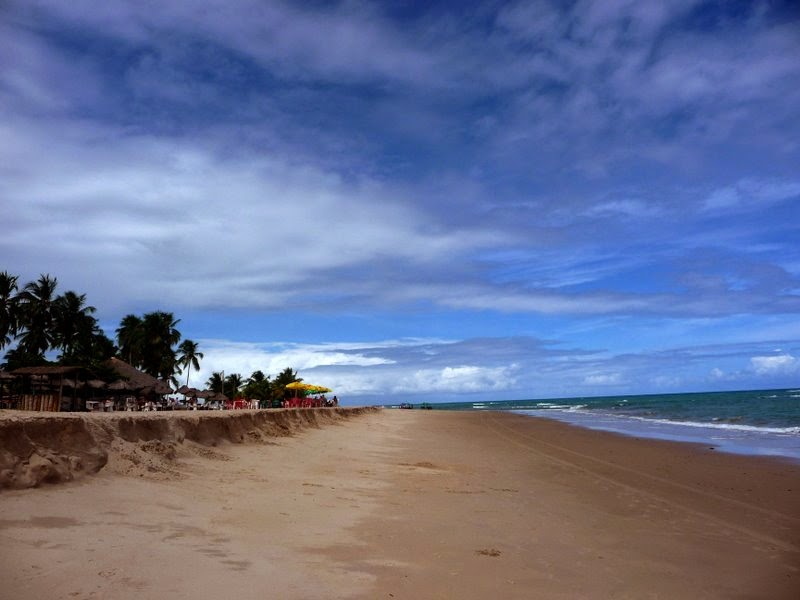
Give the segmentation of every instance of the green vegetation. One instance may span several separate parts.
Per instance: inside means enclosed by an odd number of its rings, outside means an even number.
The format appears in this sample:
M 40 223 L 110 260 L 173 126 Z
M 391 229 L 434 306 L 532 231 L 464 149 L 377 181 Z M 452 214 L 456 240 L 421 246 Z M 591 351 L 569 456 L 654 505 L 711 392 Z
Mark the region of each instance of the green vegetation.
M 96 309 L 86 304 L 86 296 L 70 290 L 61 295 L 56 295 L 57 279 L 46 275 L 41 275 L 37 281 L 18 287 L 18 278 L 3 270 L 0 274 L 0 350 L 17 344 L 6 353 L 4 367 L 9 370 L 25 366 L 36 366 L 50 364 L 44 355 L 51 351 L 59 352 L 56 364 L 93 367 L 114 355 L 116 349 L 113 343 L 102 331 L 93 315 Z
M 107 373 L 103 362 L 114 356 L 155 377 L 172 382 L 177 388 L 180 384 L 175 377 L 180 373 L 185 373 L 188 388 L 192 370 L 198 371 L 204 355 L 194 341 L 183 338 L 177 327 L 180 322 L 171 312 L 155 311 L 140 315 L 128 314 L 122 318 L 116 331 L 116 344 L 104 334 L 94 316 L 96 308 L 87 304 L 85 295 L 71 291 L 57 295 L 57 278 L 42 274 L 38 280 L 19 287 L 19 278 L 4 271 L 0 273 L 0 350 L 8 348 L 2 368 L 9 371 L 22 367 L 54 364 L 87 367 L 98 375 Z M 238 373 L 214 372 L 206 383 L 207 389 L 234 398 L 239 395 L 258 400 L 263 407 L 279 406 L 284 397 L 286 384 L 302 380 L 292 368 L 286 368 L 273 379 L 258 369 L 246 380 Z M 54 362 L 46 356 L 58 352 Z
M 199 361 L 203 359 L 204 354 L 198 351 L 198 344 L 191 340 L 187 339 L 182 342 L 178 348 L 181 354 L 177 359 L 177 364 L 182 368 L 186 369 L 187 378 L 186 384 L 187 388 L 189 384 L 189 378 L 192 370 L 198 371 L 200 368 Z
M 229 398 L 241 396 L 251 399 L 257 399 L 262 407 L 280 407 L 286 393 L 285 386 L 290 383 L 302 380 L 292 368 L 286 368 L 277 375 L 274 380 L 260 370 L 255 370 L 245 382 L 239 373 L 233 373 L 226 376 L 221 372 L 213 372 L 206 383 L 206 388 L 216 393 L 222 393 Z

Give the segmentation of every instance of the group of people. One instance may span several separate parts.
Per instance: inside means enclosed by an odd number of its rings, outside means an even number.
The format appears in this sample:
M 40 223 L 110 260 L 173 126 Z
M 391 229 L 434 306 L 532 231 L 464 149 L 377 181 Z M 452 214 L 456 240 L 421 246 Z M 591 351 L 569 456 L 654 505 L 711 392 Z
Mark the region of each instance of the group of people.
M 282 404 L 283 408 L 300 408 L 323 407 L 337 407 L 339 403 L 337 397 L 335 396 L 330 400 L 324 395 L 314 397 L 307 397 L 303 398 L 297 397 L 284 400 Z

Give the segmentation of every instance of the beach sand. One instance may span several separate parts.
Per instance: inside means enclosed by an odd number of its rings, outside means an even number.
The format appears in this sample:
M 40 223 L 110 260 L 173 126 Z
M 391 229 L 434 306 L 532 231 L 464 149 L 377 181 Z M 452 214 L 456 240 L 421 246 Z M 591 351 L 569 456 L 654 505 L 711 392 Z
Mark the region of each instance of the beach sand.
M 729 455 L 701 446 L 635 439 L 517 415 L 485 412 L 391 411 L 319 411 L 287 411 L 270 419 L 225 414 L 209 424 L 196 415 L 139 416 L 79 415 L 69 435 L 42 437 L 47 417 L 37 416 L 40 438 L 20 442 L 20 414 L 0 414 L 0 443 L 19 483 L 37 480 L 31 469 L 12 457 L 36 447 L 50 464 L 50 479 L 71 481 L 0 491 L 0 599 L 103 599 L 426 598 L 800 598 L 800 465 L 780 460 Z M 58 477 L 54 463 L 73 467 Z M 6 487 L 13 480 L 6 467 Z

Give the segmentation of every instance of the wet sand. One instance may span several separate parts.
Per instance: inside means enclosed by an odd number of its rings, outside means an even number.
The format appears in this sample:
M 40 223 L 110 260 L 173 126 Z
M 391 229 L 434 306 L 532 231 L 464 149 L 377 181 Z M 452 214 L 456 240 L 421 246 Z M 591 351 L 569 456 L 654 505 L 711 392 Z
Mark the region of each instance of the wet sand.
M 194 598 L 800 598 L 800 466 L 785 461 L 723 454 L 705 447 L 634 439 L 511 414 L 385 410 L 300 428 L 282 436 L 254 436 L 245 443 L 141 440 L 111 447 L 107 463 L 99 472 L 66 483 L 0 492 L 0 599 L 113 598 L 117 599 Z

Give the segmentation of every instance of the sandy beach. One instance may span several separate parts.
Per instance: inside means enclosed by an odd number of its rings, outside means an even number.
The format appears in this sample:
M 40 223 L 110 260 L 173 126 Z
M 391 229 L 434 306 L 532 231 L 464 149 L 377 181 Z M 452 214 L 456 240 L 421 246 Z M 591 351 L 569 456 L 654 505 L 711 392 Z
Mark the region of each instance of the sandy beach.
M 0 494 L 0 599 L 8 599 L 405 598 L 800 598 L 800 465 L 780 460 L 723 454 L 706 447 L 635 439 L 507 413 L 424 411 L 319 411 L 284 411 L 269 420 L 246 415 L 216 415 L 211 423 L 196 415 L 137 416 L 73 415 L 60 436 L 45 433 L 47 416 L 0 415 L 5 488 Z M 59 483 L 19 490 L 42 474 Z M 34 448 L 39 467 L 19 460 Z

